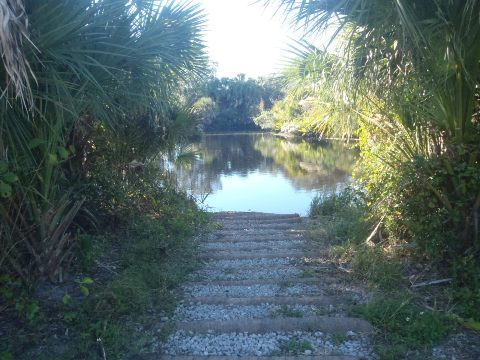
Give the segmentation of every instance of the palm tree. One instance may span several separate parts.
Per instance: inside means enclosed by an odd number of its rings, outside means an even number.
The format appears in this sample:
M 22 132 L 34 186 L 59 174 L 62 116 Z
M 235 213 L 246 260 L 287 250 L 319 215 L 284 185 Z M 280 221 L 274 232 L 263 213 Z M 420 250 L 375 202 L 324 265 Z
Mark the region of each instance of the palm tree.
M 7 189 L 0 203 L 1 224 L 0 231 L 1 245 L 0 266 L 8 264 L 25 277 L 34 274 L 46 277 L 56 276 L 60 268 L 67 260 L 73 239 L 68 233 L 69 226 L 82 205 L 82 196 L 72 194 L 74 190 L 65 172 L 75 158 L 82 162 L 89 154 L 76 143 L 75 129 L 92 129 L 98 124 L 115 129 L 117 124 L 147 117 L 160 128 L 166 128 L 172 121 L 170 106 L 180 82 L 202 72 L 206 66 L 204 47 L 201 37 L 205 20 L 199 6 L 169 1 L 89 0 L 42 1 L 26 0 L 24 6 L 28 19 L 30 41 L 20 41 L 27 36 L 25 32 L 16 33 L 13 38 L 16 42 L 7 41 L 14 54 L 23 60 L 24 70 L 12 72 L 4 56 L 4 71 L 0 75 L 3 85 L 15 78 L 18 84 L 17 95 L 23 94 L 23 102 L 7 91 L 1 99 L 0 120 L 0 158 L 10 174 L 16 175 L 9 183 L 0 175 L 0 187 Z M 15 11 L 20 11 L 21 2 L 7 1 L 0 3 Z M 18 23 L 12 23 L 10 28 L 22 29 Z M 31 95 L 27 95 L 30 77 Z M 24 107 L 30 100 L 30 107 Z
M 352 67 L 355 76 L 349 86 L 356 89 L 363 80 L 362 92 L 368 90 L 367 96 L 377 105 L 380 98 L 383 106 L 407 107 L 400 115 L 401 125 L 413 130 L 412 123 L 429 124 L 443 134 L 441 141 L 452 141 L 456 144 L 472 143 L 471 134 L 476 132 L 472 117 L 475 112 L 475 96 L 478 92 L 480 44 L 477 40 L 480 35 L 480 25 L 478 18 L 480 3 L 474 0 L 452 2 L 447 0 L 410 1 L 400 0 L 381 1 L 355 0 L 324 1 L 308 0 L 303 1 L 287 0 L 271 1 L 267 0 L 266 4 L 275 3 L 286 12 L 295 26 L 304 26 L 309 32 L 318 32 L 334 24 L 338 29 L 335 36 L 342 34 L 345 46 L 345 58 Z

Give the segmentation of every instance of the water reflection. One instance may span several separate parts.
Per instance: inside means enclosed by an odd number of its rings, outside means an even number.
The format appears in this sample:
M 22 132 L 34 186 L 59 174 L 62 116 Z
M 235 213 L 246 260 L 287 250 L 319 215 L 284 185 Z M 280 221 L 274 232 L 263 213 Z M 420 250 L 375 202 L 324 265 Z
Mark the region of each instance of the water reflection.
M 206 135 L 200 143 L 193 145 L 199 156 L 190 167 L 177 166 L 175 172 L 180 186 L 192 194 L 207 206 L 215 210 L 260 211 L 280 213 L 291 212 L 306 214 L 310 201 L 317 192 L 331 191 L 343 186 L 349 181 L 352 168 L 356 160 L 356 152 L 348 148 L 342 143 L 337 142 L 321 145 L 300 141 L 294 142 L 276 137 L 271 134 L 249 134 Z

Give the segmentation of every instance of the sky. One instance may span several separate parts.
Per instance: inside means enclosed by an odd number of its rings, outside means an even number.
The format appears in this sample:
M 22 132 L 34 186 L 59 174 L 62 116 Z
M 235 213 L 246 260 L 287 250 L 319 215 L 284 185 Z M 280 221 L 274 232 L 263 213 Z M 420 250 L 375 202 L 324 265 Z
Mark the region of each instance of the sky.
M 281 69 L 282 64 L 289 55 L 288 50 L 288 44 L 293 42 L 291 38 L 300 39 L 302 35 L 301 31 L 293 32 L 285 22 L 281 13 L 274 16 L 275 8 L 271 6 L 265 9 L 261 4 L 255 3 L 255 0 L 201 0 L 200 2 L 205 10 L 208 21 L 206 35 L 207 44 L 211 60 L 217 64 L 217 77 L 233 77 L 241 73 L 253 78 L 270 74 Z

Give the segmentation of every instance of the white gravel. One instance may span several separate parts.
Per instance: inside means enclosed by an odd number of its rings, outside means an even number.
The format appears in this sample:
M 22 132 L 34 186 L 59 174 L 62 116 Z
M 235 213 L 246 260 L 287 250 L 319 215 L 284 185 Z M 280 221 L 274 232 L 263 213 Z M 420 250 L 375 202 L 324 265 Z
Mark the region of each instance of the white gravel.
M 196 304 L 179 306 L 176 310 L 174 316 L 174 320 L 182 321 L 201 320 L 227 320 L 248 319 L 273 318 L 289 316 L 300 317 L 313 316 L 317 315 L 320 311 L 325 312 L 325 309 L 314 305 L 300 305 L 296 304 L 290 305 L 282 305 L 266 303 L 255 305 L 223 305 L 201 304 Z
M 234 259 L 212 260 L 208 262 L 207 266 L 210 268 L 232 268 L 257 267 L 263 267 L 273 265 L 289 265 L 293 258 L 258 258 L 254 259 Z
M 301 294 L 321 294 L 321 290 L 317 285 L 301 284 L 297 284 L 289 286 L 283 286 L 276 284 L 272 284 L 243 286 L 215 285 L 210 285 L 206 284 L 198 285 L 188 284 L 184 289 L 185 294 L 194 297 L 213 297 L 217 296 L 234 297 L 247 297 L 270 296 L 303 295 Z
M 206 243 L 203 247 L 208 250 L 232 250 L 252 248 L 273 248 L 277 249 L 292 248 L 297 248 L 302 246 L 306 243 L 301 240 L 274 240 L 270 241 L 262 241 L 254 242 L 256 241 L 248 242 L 214 242 Z
M 234 271 L 227 271 L 227 269 L 202 269 L 193 274 L 188 278 L 191 280 L 197 279 L 222 280 L 257 280 L 270 279 L 275 280 L 295 277 L 300 276 L 303 272 L 300 268 L 293 266 L 272 266 L 259 269 L 247 269 L 235 268 Z
M 343 335 L 340 342 L 337 335 L 337 341 L 321 332 L 304 332 L 300 331 L 290 332 L 273 332 L 261 334 L 237 333 L 228 333 L 216 334 L 210 330 L 207 334 L 198 334 L 182 331 L 178 331 L 168 339 L 163 348 L 164 353 L 171 355 L 181 355 L 185 354 L 196 355 L 209 355 L 242 356 L 249 355 L 264 356 L 286 354 L 293 348 L 292 344 L 302 342 L 308 343 L 310 349 L 303 350 L 305 354 L 320 355 L 339 355 L 362 356 L 367 359 L 373 359 L 371 352 L 360 337 L 352 332 Z

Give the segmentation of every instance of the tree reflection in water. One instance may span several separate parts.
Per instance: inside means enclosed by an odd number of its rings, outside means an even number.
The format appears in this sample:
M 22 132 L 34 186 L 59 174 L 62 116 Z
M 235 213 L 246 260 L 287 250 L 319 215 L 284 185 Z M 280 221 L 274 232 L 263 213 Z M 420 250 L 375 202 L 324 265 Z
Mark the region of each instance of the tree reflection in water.
M 205 203 L 209 205 L 209 198 L 229 197 L 231 190 L 224 189 L 226 183 L 234 181 L 238 184 L 249 184 L 247 188 L 243 188 L 245 198 L 251 197 L 253 202 L 259 198 L 258 193 L 262 191 L 261 186 L 266 183 L 272 197 L 277 196 L 281 197 L 288 201 L 295 198 L 299 199 L 299 193 L 308 193 L 307 203 L 302 207 L 308 207 L 309 200 L 319 191 L 334 191 L 349 181 L 351 172 L 358 153 L 340 142 L 334 142 L 323 144 L 314 144 L 303 141 L 291 141 L 279 138 L 269 133 L 243 134 L 205 135 L 200 143 L 194 144 L 193 148 L 198 154 L 197 160 L 187 167 L 183 166 L 175 166 L 175 173 L 180 187 L 184 189 L 200 200 L 206 198 Z M 221 210 L 241 210 L 234 201 L 230 202 L 225 198 L 223 204 L 228 203 L 229 208 Z M 251 210 L 262 210 L 252 203 Z M 273 193 L 276 187 L 282 192 L 277 194 Z M 258 182 L 258 186 L 252 178 L 263 180 Z M 288 188 L 278 182 L 288 183 Z

